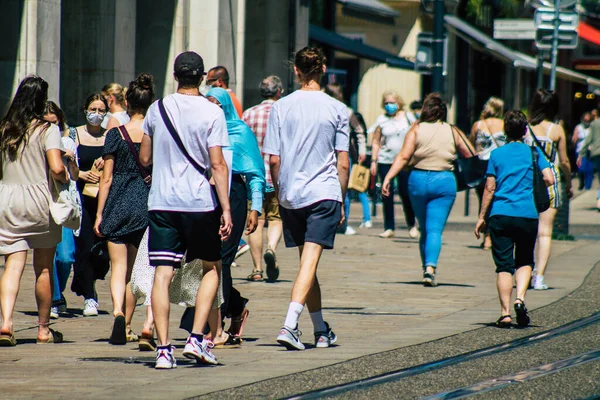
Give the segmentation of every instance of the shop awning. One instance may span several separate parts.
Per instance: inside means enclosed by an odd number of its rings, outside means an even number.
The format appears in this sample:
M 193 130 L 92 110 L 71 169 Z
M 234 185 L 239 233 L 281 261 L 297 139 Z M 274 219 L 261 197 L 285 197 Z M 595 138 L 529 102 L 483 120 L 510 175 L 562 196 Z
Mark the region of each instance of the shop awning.
M 391 24 L 395 24 L 395 18 L 399 16 L 399 13 L 392 8 L 380 1 L 376 0 L 337 0 L 338 3 L 342 4 L 342 12 L 346 15 L 381 23 Z
M 406 59 L 379 49 L 345 37 L 334 32 L 310 24 L 309 31 L 309 37 L 310 39 L 333 48 L 340 51 L 363 58 L 382 63 L 386 63 L 391 67 L 410 70 L 414 70 L 414 63 Z
M 580 22 L 578 28 L 578 33 L 579 37 L 587 41 L 595 44 L 600 46 L 600 31 L 594 27 L 584 22 Z
M 490 37 L 454 15 L 445 15 L 445 21 L 448 29 L 469 43 L 475 48 L 491 55 L 506 63 L 510 64 L 517 68 L 521 68 L 527 70 L 535 70 L 537 67 L 537 62 L 535 58 L 510 48 L 494 40 Z M 591 91 L 600 87 L 600 80 L 564 67 L 557 67 L 557 78 L 569 81 L 588 85 L 588 90 Z M 545 72 L 549 73 L 552 65 L 548 62 L 543 62 Z

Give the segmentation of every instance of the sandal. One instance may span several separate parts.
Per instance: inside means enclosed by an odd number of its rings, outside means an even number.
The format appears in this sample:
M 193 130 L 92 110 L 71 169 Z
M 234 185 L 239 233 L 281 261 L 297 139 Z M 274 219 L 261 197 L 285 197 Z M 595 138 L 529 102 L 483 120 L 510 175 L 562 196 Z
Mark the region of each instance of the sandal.
M 0 333 L 0 347 L 13 347 L 17 345 L 17 342 L 14 333 Z
M 511 327 L 512 323 L 512 318 L 510 315 L 503 315 L 497 320 L 495 324 L 497 328 L 507 329 Z M 510 318 L 511 320 L 510 322 L 508 322 L 502 321 L 507 318 Z
M 519 327 L 524 327 L 528 326 L 530 322 L 530 318 L 528 315 L 528 311 L 522 299 L 518 298 L 515 299 L 514 308 L 516 315 L 517 323 Z M 516 302 L 519 301 L 519 303 Z
M 40 339 L 38 338 L 36 343 L 39 344 L 49 344 L 53 343 L 57 344 L 58 343 L 62 343 L 64 340 L 63 335 L 61 332 L 53 330 L 54 329 L 49 329 L 50 331 L 50 336 L 49 336 L 45 339 Z
M 127 342 L 135 342 L 139 341 L 140 337 L 140 336 L 133 332 L 129 324 L 126 327 L 126 338 Z
M 223 342 L 219 342 L 213 341 L 215 349 L 216 348 L 236 348 L 240 347 L 242 341 L 240 337 L 239 336 L 235 336 L 229 332 L 225 332 L 223 333 L 227 335 L 227 339 Z
M 249 313 L 248 309 L 244 307 L 244 309 L 240 315 L 231 318 L 231 323 L 230 328 L 228 332 L 232 334 L 233 336 L 241 338 L 245 324 L 247 320 Z
M 263 279 L 263 271 L 254 270 L 251 274 L 247 276 L 247 280 L 250 281 L 262 281 Z
M 157 347 L 157 346 L 152 334 L 148 335 L 143 332 L 139 339 L 138 344 L 139 351 L 156 351 Z

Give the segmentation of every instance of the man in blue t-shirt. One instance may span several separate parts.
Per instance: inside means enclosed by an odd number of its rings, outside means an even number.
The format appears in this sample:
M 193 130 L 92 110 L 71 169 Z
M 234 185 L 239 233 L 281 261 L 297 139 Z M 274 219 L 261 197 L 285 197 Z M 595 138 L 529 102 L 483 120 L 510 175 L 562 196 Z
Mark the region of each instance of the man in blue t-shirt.
M 524 302 L 525 295 L 528 288 L 534 263 L 534 250 L 537 237 L 538 223 L 538 216 L 533 193 L 533 184 L 534 168 L 539 168 L 542 172 L 544 181 L 548 187 L 554 184 L 554 178 L 548 161 L 543 153 L 536 147 L 538 163 L 534 166 L 532 149 L 522 141 L 527 131 L 527 119 L 523 113 L 514 109 L 506 113 L 504 120 L 504 129 L 509 143 L 492 151 L 489 159 L 485 189 L 479 219 L 475 228 L 475 234 L 478 239 L 482 228 L 488 222 L 492 245 L 492 252 L 497 274 L 497 286 L 501 307 L 501 316 L 495 324 L 501 328 L 511 327 L 510 301 L 513 287 L 513 275 L 515 276 L 517 295 L 514 305 L 518 326 L 527 326 L 530 321 Z M 489 222 L 485 221 L 489 210 Z

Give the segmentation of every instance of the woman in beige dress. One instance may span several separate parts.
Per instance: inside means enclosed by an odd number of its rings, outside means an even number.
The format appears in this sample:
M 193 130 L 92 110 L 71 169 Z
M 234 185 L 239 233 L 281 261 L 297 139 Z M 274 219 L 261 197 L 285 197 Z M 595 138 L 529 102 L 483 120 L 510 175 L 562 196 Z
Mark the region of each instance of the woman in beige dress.
M 63 183 L 68 182 L 68 175 L 61 158 L 61 134 L 58 127 L 43 120 L 49 85 L 41 77 L 29 76 L 22 81 L 5 118 L 0 123 L 0 159 L 1 163 L 0 194 L 0 252 L 5 258 L 4 272 L 0 281 L 0 303 L 3 320 L 0 330 L 0 346 L 16 346 L 16 340 L 14 335 L 13 314 L 22 275 L 25 268 L 28 250 L 33 249 L 33 265 L 36 279 L 35 292 L 38 309 L 38 323 L 37 344 L 62 342 L 62 334 L 49 329 L 50 309 L 52 301 L 52 272 L 55 247 L 61 239 L 61 227 L 55 224 L 50 214 L 49 207 L 51 196 L 49 185 L 51 178 Z

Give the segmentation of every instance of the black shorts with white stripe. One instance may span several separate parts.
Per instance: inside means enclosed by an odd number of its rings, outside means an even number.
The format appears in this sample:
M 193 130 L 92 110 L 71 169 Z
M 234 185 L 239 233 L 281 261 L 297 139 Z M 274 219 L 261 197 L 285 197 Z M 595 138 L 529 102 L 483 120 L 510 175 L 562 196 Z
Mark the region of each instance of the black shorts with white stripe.
M 175 268 L 179 267 L 186 251 L 187 251 L 186 260 L 190 261 L 196 259 L 213 262 L 221 260 L 221 241 L 219 233 L 221 211 L 219 209 L 209 212 L 151 211 L 149 211 L 149 260 L 151 266 L 171 266 Z

